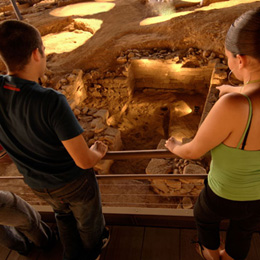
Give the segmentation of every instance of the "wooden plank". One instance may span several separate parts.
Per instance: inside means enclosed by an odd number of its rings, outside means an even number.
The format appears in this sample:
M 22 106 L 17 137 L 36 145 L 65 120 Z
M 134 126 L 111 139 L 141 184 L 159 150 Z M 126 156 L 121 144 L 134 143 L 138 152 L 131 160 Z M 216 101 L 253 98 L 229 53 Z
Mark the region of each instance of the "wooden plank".
M 144 229 L 143 227 L 121 226 L 114 226 L 112 231 L 111 234 L 111 239 L 109 244 L 106 250 L 105 257 L 106 258 L 104 258 L 103 254 L 101 259 L 110 260 L 140 260 L 141 258 L 143 239 L 144 233 Z
M 246 259 L 247 260 L 253 260 L 260 259 L 260 246 L 259 248 L 260 242 L 260 237 L 259 233 L 254 233 L 252 238 L 250 250 L 248 255 Z M 225 243 L 226 236 L 226 232 L 221 231 L 223 232 L 219 233 L 221 234 L 221 238 L 222 238 L 224 243 Z M 222 245 L 224 246 L 226 245 Z
M 43 251 L 40 252 L 38 257 L 37 260 L 58 260 L 62 260 L 63 256 L 63 249 L 61 244 L 59 240 L 52 249 Z M 34 259 L 32 260 L 36 260 L 37 259 Z
M 6 260 L 8 256 L 9 255 L 11 250 L 5 247 L 0 245 L 0 260 Z
M 103 249 L 101 253 L 100 258 L 99 260 L 104 260 L 107 258 L 105 257 L 108 249 L 109 244 L 110 245 L 112 237 L 113 231 L 113 226 L 107 226 L 107 228 L 109 228 L 110 235 L 110 239 L 109 243 L 106 247 L 106 248 Z
M 197 235 L 197 231 L 194 229 L 182 229 L 181 231 L 181 235 L 180 242 L 181 240 L 180 253 L 180 259 L 183 260 L 201 260 L 201 258 L 195 249 L 195 244 L 192 243 L 192 241 L 196 240 Z
M 260 259 L 260 237 L 259 233 L 254 233 L 252 238 L 250 250 L 248 255 L 247 260 L 253 260 Z
M 37 251 L 38 250 L 34 250 L 27 256 L 23 256 L 19 254 L 15 251 L 11 251 L 10 255 L 8 256 L 7 260 L 36 260 L 38 259 L 38 255 L 39 255 Z
M 8 257 L 7 260 L 26 260 L 29 258 L 20 255 L 15 251 L 11 251 L 11 252 Z
M 144 240 L 142 254 L 142 260 L 156 260 L 160 259 L 175 260 L 179 260 L 179 241 L 180 231 L 179 229 L 159 228 L 150 228 L 146 227 L 145 230 Z

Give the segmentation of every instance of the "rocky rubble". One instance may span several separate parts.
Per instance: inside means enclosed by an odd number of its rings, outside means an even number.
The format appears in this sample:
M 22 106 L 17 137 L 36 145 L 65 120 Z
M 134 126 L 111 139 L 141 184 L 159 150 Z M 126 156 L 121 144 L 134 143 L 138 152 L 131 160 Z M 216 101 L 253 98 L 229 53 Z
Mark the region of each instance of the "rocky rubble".
M 151 181 L 151 185 L 154 191 L 162 196 L 169 197 L 180 198 L 180 202 L 178 202 L 177 207 L 178 208 L 188 209 L 193 208 L 195 198 L 198 196 L 203 186 L 203 178 L 199 179 L 195 178 L 184 178 L 186 174 L 206 174 L 208 167 L 202 160 L 186 160 L 179 158 L 172 159 L 152 159 L 148 165 L 146 169 L 146 174 L 169 174 L 173 176 L 178 175 L 178 178 L 170 179 L 169 178 L 155 179 L 149 180 Z M 164 149 L 165 140 L 161 140 L 161 141 L 158 145 L 157 149 Z
M 86 101 L 88 93 L 87 92 L 87 88 L 83 80 L 83 70 L 75 70 L 70 74 L 65 76 L 56 84 L 55 89 L 65 95 L 73 111 L 79 122 L 85 131 L 83 134 L 89 146 L 90 147 L 95 141 L 99 140 L 103 142 L 108 145 L 110 151 L 116 150 L 120 150 L 122 144 L 120 131 L 115 128 L 111 127 L 107 124 L 109 113 L 107 109 L 102 109 L 92 108 L 88 107 Z M 96 171 L 101 174 L 105 174 L 109 173 L 110 166 L 114 162 L 111 160 L 104 160 L 95 166 Z
M 123 68 L 124 66 L 128 67 L 132 60 L 142 59 L 155 60 L 159 59 L 161 60 L 170 61 L 177 64 L 182 64 L 182 67 L 196 68 L 204 66 L 209 66 L 214 67 L 216 63 L 226 64 L 226 60 L 224 54 L 218 54 L 214 52 L 207 50 L 200 50 L 196 48 L 182 49 L 183 50 L 173 49 L 167 49 L 154 48 L 150 49 L 143 49 L 145 50 L 132 49 L 121 52 L 117 59 L 118 65 L 119 63 L 118 72 L 123 73 L 124 69 Z
M 131 79 L 129 73 L 129 68 L 133 60 L 146 59 L 170 61 L 175 63 L 182 64 L 182 67 L 188 67 L 195 68 L 208 66 L 209 67 L 215 67 L 214 74 L 214 84 L 221 84 L 227 77 L 227 68 L 225 57 L 221 54 L 217 54 L 213 52 L 200 50 L 193 48 L 186 50 L 175 50 L 152 48 L 154 49 L 139 50 L 135 49 L 123 51 L 118 58 L 118 68 L 114 71 L 109 71 L 102 73 L 97 70 L 92 70 L 85 72 L 81 70 L 76 70 L 60 79 L 57 83 L 53 82 L 53 73 L 47 70 L 45 76 L 42 80 L 43 85 L 54 88 L 66 96 L 71 107 L 86 131 L 84 135 L 90 146 L 96 140 L 103 140 L 108 144 L 110 150 L 119 150 L 122 144 L 120 132 L 116 128 L 118 123 L 132 101 L 134 91 L 129 83 Z M 183 172 L 183 165 L 188 163 L 180 161 L 175 165 L 177 166 L 174 170 L 174 174 Z M 107 173 L 112 162 L 106 162 L 105 172 Z

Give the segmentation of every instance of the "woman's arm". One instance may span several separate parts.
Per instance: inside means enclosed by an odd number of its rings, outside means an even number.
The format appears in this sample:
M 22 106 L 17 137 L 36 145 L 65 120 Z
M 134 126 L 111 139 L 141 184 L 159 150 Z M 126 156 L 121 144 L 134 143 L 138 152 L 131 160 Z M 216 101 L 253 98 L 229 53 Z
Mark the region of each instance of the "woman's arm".
M 215 88 L 217 89 L 221 92 L 219 92 L 219 97 L 220 97 L 228 93 L 241 93 L 241 91 L 243 87 L 241 86 L 236 86 L 226 85 L 222 85 Z
M 238 101 L 245 98 L 241 95 L 233 94 L 229 94 L 224 96 L 217 101 L 209 113 L 200 127 L 193 140 L 190 142 L 182 145 L 173 138 L 168 139 L 165 146 L 173 153 L 180 157 L 188 159 L 196 159 L 200 157 L 210 150 L 218 145 L 228 138 L 236 126 L 236 122 L 239 122 L 240 113 L 238 107 Z

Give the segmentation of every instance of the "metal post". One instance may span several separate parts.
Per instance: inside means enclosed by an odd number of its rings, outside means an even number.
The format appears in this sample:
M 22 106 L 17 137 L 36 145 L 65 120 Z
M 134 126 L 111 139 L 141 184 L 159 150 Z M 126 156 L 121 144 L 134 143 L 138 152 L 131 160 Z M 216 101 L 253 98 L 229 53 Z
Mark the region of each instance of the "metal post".
M 12 5 L 16 16 L 18 20 L 23 20 L 23 18 L 16 3 L 16 0 L 10 0 L 10 1 Z

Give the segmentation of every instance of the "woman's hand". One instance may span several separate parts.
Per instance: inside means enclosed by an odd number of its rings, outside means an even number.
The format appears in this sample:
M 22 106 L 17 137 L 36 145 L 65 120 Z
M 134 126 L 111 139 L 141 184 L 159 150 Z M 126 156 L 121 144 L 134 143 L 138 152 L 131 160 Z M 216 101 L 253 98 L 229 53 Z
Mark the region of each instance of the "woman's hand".
M 166 141 L 165 146 L 169 151 L 173 153 L 174 148 L 177 146 L 181 145 L 182 143 L 178 141 L 173 137 L 171 137 Z
M 219 97 L 220 97 L 228 93 L 232 93 L 236 92 L 237 93 L 241 92 L 241 88 L 242 88 L 241 86 L 237 86 L 225 85 L 220 85 L 222 86 L 217 86 L 216 89 L 217 89 L 221 92 L 219 92 Z

